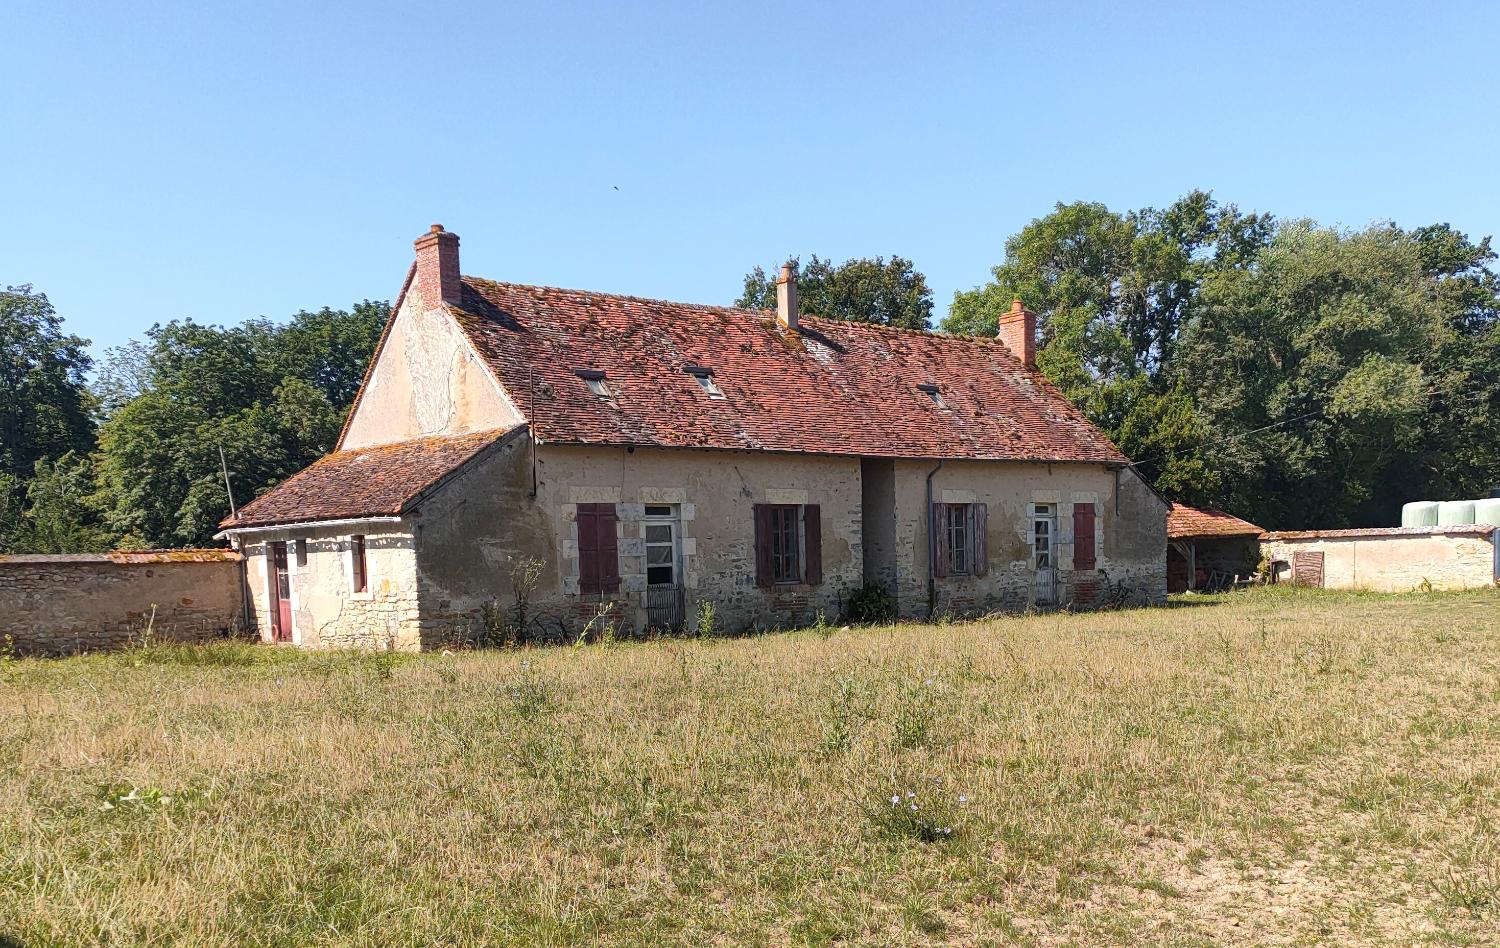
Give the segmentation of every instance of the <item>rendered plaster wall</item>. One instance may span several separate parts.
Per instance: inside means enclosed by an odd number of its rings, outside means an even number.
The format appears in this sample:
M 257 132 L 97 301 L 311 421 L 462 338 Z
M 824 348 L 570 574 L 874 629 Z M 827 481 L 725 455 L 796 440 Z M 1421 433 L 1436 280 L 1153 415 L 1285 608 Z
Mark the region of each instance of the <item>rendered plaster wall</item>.
M 1055 508 L 1056 604 L 1091 604 L 1104 595 L 1106 583 L 1125 583 L 1139 604 L 1165 601 L 1166 505 L 1132 473 L 1089 464 L 1053 464 L 983 461 L 947 461 L 933 477 L 934 502 L 987 504 L 988 575 L 935 578 L 934 614 L 970 615 L 993 611 L 1016 611 L 1038 603 L 1032 556 L 1032 505 L 1049 503 Z M 895 461 L 898 610 L 905 617 L 927 616 L 929 543 L 926 480 L 936 461 Z M 1073 504 L 1085 502 L 1095 504 L 1096 570 L 1074 570 Z
M 169 641 L 201 641 L 224 636 L 242 625 L 243 606 L 239 561 L 231 559 L 202 562 L 114 563 L 104 557 L 60 556 L 0 557 L 0 646 L 8 645 L 21 653 L 56 655 L 115 648 L 148 635 L 153 639 Z
M 443 309 L 425 309 L 421 285 L 414 281 L 397 312 L 340 447 L 346 450 L 405 441 L 433 435 L 452 435 L 511 427 L 520 421 L 519 415 L 503 396 L 454 320 Z
M 417 581 L 412 529 L 407 523 L 370 522 L 356 525 L 316 527 L 295 527 L 250 535 L 243 545 L 256 629 L 263 641 L 272 642 L 270 557 L 269 543 L 287 541 L 293 644 L 311 648 L 348 648 L 416 650 L 420 643 Z M 352 536 L 362 534 L 366 537 L 367 592 L 353 591 Z M 298 543 L 306 544 L 306 564 L 299 564 Z
M 433 642 L 466 623 L 477 624 L 482 603 L 512 608 L 514 599 L 510 570 L 522 557 L 535 557 L 543 566 L 529 610 L 534 631 L 558 638 L 574 635 L 602 608 L 613 608 L 613 620 L 620 629 L 637 630 L 647 625 L 643 508 L 649 504 L 670 504 L 677 510 L 687 626 L 693 628 L 701 602 L 713 602 L 720 630 L 784 627 L 810 623 L 820 610 L 832 621 L 840 615 L 849 591 L 862 583 L 860 462 L 855 458 L 824 458 L 707 451 L 541 446 L 535 456 L 536 496 L 532 498 L 532 449 L 523 435 L 472 466 L 425 505 L 417 522 L 424 623 Z M 821 519 L 823 583 L 766 589 L 756 586 L 753 507 L 757 503 L 819 504 Z M 615 596 L 579 592 L 576 516 L 578 503 L 616 504 L 621 588 Z
M 1363 536 L 1291 538 L 1268 538 L 1261 547 L 1267 559 L 1291 564 L 1296 552 L 1324 553 L 1324 588 L 1357 589 L 1384 592 L 1410 592 L 1429 585 L 1435 589 L 1481 588 L 1495 583 L 1499 571 L 1495 536 L 1474 532 L 1453 533 L 1389 532 L 1374 530 Z M 1290 570 L 1282 568 L 1278 581 L 1291 581 Z

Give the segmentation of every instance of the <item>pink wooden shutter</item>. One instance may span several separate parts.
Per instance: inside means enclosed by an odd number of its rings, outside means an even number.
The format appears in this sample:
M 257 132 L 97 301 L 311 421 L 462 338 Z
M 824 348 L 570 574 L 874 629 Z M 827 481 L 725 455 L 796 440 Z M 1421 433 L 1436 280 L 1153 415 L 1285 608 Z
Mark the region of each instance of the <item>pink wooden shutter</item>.
M 988 574 L 987 523 L 987 506 L 982 503 L 975 503 L 972 508 L 973 513 L 972 522 L 972 571 L 974 576 L 982 577 Z
M 598 538 L 598 516 L 596 504 L 578 504 L 576 521 L 579 568 L 579 584 L 580 592 L 588 594 L 601 592 L 601 577 Z
M 806 554 L 804 582 L 810 585 L 820 584 L 823 580 L 822 569 L 820 505 L 810 504 L 803 507 L 804 535 Z
M 1096 568 L 1095 507 L 1094 503 L 1074 503 L 1073 508 L 1074 549 L 1073 566 L 1075 570 L 1092 570 Z
M 615 506 L 611 504 L 599 504 L 597 513 L 599 578 L 601 592 L 618 592 L 620 587 L 619 564 L 617 534 L 617 515 Z
M 769 588 L 773 585 L 773 573 L 771 539 L 772 528 L 771 521 L 772 510 L 769 504 L 756 504 L 753 509 L 754 515 L 754 554 L 757 586 Z
M 932 552 L 935 577 L 948 577 L 950 568 L 947 531 L 948 525 L 948 504 L 935 502 L 931 506 L 930 519 L 934 548 Z

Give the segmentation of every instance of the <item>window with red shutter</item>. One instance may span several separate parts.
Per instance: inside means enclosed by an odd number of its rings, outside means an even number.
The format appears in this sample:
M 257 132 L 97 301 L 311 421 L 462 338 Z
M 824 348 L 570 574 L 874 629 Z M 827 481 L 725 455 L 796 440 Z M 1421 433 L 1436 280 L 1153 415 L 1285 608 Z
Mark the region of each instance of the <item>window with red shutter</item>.
M 617 521 L 615 505 L 606 503 L 580 503 L 577 508 L 576 518 L 580 593 L 595 594 L 618 591 L 620 583 L 618 558 Z
M 1074 503 L 1073 508 L 1074 546 L 1073 566 L 1075 570 L 1092 570 L 1096 568 L 1095 507 L 1094 503 Z
M 820 505 L 804 505 L 756 504 L 754 509 L 756 580 L 759 586 L 768 588 L 776 585 L 817 584 L 822 582 Z

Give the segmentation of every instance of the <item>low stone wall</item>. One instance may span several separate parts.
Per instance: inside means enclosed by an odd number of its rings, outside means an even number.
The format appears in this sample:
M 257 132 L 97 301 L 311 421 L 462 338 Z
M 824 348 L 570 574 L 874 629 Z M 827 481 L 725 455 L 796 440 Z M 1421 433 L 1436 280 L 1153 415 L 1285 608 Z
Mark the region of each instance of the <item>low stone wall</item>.
M 176 641 L 199 641 L 226 636 L 243 625 L 244 605 L 239 555 L 225 550 L 176 550 L 79 555 L 0 555 L 0 641 L 22 654 L 58 655 L 117 648 L 144 634 L 149 626 L 153 639 Z
M 1437 527 L 1391 528 L 1267 533 L 1262 538 L 1262 554 L 1278 568 L 1277 582 L 1290 582 L 1301 558 L 1302 574 L 1309 577 L 1321 565 L 1322 585 L 1327 588 L 1358 589 L 1386 592 L 1408 592 L 1422 588 L 1445 589 L 1481 588 L 1495 583 L 1500 572 L 1497 528 L 1481 525 Z

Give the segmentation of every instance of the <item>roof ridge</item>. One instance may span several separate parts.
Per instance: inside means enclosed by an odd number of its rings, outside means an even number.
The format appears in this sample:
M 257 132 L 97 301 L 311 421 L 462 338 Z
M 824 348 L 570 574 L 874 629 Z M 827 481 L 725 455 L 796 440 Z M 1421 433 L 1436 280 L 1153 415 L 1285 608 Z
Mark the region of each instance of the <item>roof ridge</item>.
M 503 287 L 550 291 L 649 304 L 658 304 L 728 313 L 775 320 L 775 310 L 753 309 L 709 303 L 700 303 L 543 284 L 533 284 L 497 280 L 465 274 L 461 279 Z M 821 323 L 889 333 L 998 346 L 1010 350 L 998 336 L 980 336 L 949 333 L 930 328 L 914 328 L 857 320 L 849 320 L 810 313 L 799 313 L 799 319 Z

